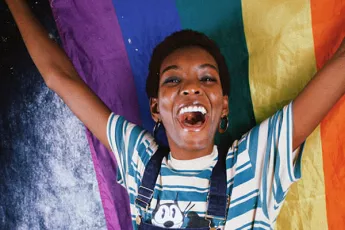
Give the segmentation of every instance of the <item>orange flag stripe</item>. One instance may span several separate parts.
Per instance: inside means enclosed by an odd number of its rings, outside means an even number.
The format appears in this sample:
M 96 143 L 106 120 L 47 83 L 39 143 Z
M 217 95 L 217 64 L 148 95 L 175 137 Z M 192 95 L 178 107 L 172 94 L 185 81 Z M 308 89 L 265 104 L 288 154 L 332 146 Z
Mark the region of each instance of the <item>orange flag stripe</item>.
M 345 193 L 345 107 L 345 97 L 343 97 L 321 123 L 321 134 L 323 155 L 326 197 L 327 218 L 329 229 L 340 229 L 345 228 L 345 200 L 343 197 Z M 311 0 L 312 22 L 317 68 L 320 69 L 336 50 L 345 34 L 345 1 L 337 0 Z

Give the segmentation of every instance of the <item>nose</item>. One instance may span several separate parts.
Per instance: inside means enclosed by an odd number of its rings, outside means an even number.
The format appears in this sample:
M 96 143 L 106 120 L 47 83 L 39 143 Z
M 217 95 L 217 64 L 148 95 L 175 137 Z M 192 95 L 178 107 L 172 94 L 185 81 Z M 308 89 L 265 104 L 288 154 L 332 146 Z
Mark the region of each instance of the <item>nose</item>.
M 201 94 L 201 90 L 199 85 L 194 83 L 185 83 L 182 90 L 181 89 L 181 94 L 184 95 L 197 95 Z
M 183 95 L 196 94 L 200 94 L 200 91 L 199 90 L 193 91 L 184 90 L 183 93 Z

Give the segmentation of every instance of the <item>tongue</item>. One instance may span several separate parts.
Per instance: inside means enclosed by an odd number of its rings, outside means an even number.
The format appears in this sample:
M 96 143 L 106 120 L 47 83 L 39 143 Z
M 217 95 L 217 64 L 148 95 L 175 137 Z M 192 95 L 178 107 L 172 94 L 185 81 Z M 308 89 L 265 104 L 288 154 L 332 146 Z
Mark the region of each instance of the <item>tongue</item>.
M 191 126 L 198 125 L 198 126 L 203 124 L 205 120 L 204 117 L 204 115 L 200 112 L 187 112 L 182 115 L 181 119 L 183 123 L 183 124 Z

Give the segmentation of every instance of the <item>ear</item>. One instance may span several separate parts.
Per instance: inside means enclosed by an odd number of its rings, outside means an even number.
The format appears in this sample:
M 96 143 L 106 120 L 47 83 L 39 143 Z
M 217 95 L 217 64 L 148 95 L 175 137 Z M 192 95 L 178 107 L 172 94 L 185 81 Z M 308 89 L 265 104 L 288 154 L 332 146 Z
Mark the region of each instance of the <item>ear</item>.
M 223 98 L 223 107 L 221 117 L 228 116 L 229 112 L 229 106 L 228 99 L 228 95 L 224 95 Z
M 157 122 L 159 120 L 161 120 L 160 115 L 158 103 L 158 98 L 150 98 L 150 109 L 151 115 L 154 121 Z

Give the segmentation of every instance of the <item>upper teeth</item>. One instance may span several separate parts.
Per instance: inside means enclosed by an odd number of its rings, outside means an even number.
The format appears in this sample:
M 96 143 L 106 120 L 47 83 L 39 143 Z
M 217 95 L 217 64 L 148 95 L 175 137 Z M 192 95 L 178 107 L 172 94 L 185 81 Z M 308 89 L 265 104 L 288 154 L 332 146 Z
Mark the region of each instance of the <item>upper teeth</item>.
M 180 110 L 179 115 L 183 114 L 187 112 L 201 112 L 202 114 L 206 114 L 207 111 L 206 110 L 203 106 L 186 106 L 188 107 L 184 107 Z

